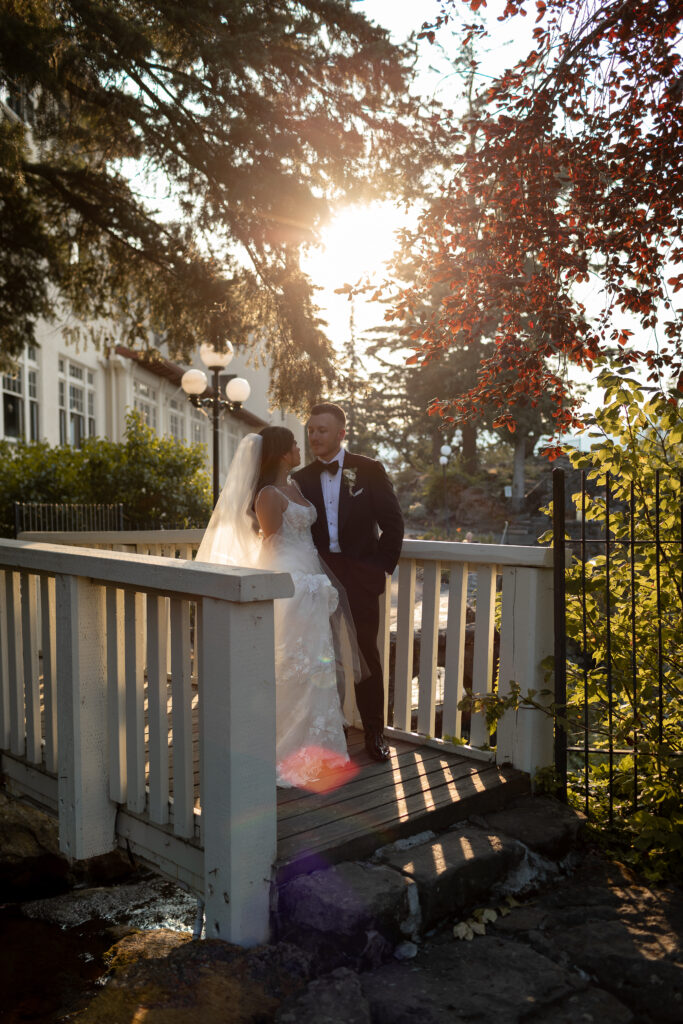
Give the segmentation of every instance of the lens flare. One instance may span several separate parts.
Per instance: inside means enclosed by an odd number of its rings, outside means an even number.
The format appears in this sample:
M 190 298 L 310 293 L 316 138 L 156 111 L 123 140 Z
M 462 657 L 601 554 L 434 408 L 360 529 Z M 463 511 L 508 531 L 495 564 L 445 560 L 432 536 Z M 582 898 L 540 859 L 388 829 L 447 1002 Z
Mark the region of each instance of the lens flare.
M 299 749 L 279 764 L 278 771 L 283 780 L 288 781 L 300 789 L 320 794 L 334 791 L 349 783 L 359 772 L 358 766 L 352 761 L 338 753 L 319 746 L 308 746 Z M 300 781 L 302 760 L 310 770 L 311 778 L 304 783 Z

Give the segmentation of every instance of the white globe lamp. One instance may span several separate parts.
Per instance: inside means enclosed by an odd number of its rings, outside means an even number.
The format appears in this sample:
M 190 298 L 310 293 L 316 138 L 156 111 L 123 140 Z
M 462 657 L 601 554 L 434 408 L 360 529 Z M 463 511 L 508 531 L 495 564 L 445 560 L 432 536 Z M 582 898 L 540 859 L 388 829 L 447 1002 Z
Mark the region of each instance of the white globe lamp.
M 181 379 L 181 386 L 184 392 L 189 396 L 199 396 L 206 390 L 208 382 L 206 375 L 203 371 L 196 369 L 190 369 L 184 373 Z
M 440 464 L 445 467 L 447 465 L 448 461 L 448 457 L 445 455 L 441 455 L 439 459 Z
M 225 350 L 218 350 L 210 343 L 203 343 L 200 347 L 200 357 L 205 366 L 210 369 L 223 369 L 232 361 L 234 354 L 234 350 L 231 342 L 226 342 Z
M 441 455 L 447 457 L 452 454 L 452 449 L 449 444 L 445 444 L 441 446 L 440 451 Z
M 238 405 L 246 402 L 250 395 L 251 391 L 250 385 L 246 379 L 239 377 L 234 377 L 227 382 L 226 391 L 226 396 L 229 401 Z

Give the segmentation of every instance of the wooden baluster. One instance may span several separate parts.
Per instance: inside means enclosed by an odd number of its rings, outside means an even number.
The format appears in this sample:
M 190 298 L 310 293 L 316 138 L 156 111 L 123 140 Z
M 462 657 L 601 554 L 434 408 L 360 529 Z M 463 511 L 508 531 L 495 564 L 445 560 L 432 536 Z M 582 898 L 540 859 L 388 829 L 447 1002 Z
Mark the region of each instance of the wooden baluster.
M 10 571 L 5 574 L 5 582 L 7 625 L 7 643 L 9 687 L 10 747 L 12 753 L 23 756 L 25 752 L 25 717 L 24 672 L 23 659 L 19 656 L 22 649 L 20 574 Z
M 172 692 L 173 754 L 173 779 L 174 833 L 184 837 L 191 837 L 194 833 L 194 805 L 192 749 L 192 707 L 189 604 L 187 600 L 171 598 L 171 658 Z
M 439 561 L 425 562 L 423 572 L 421 638 L 419 670 L 419 686 L 417 731 L 433 737 L 435 730 L 436 676 L 438 648 L 438 638 L 441 566 Z
M 415 591 L 416 562 L 412 559 L 399 561 L 399 579 L 397 621 L 397 634 L 394 703 L 394 727 L 406 731 L 410 731 L 411 723 L 411 708 L 413 664 Z
M 40 690 L 36 612 L 37 594 L 37 577 L 23 571 L 20 575 L 21 583 L 21 610 L 22 624 L 25 714 L 26 720 L 26 756 L 28 761 L 39 765 L 42 761 L 40 704 Z
M 169 820 L 169 771 L 167 685 L 167 598 L 149 595 L 147 599 L 147 660 L 149 743 L 149 814 L 152 821 L 163 824 Z
M 464 673 L 464 659 L 466 632 L 467 590 L 468 568 L 466 564 L 452 563 L 450 569 L 449 599 L 446 638 L 446 648 L 443 717 L 442 733 L 443 737 L 461 738 L 461 712 L 458 706 L 464 695 L 463 677 Z
M 57 772 L 58 743 L 57 720 L 56 634 L 55 591 L 55 578 L 42 576 L 40 580 L 41 622 L 43 669 L 45 764 L 48 771 Z
M 61 851 L 71 858 L 82 859 L 110 852 L 116 845 L 115 827 L 116 805 L 109 798 L 106 665 L 104 588 L 85 579 L 59 574 L 56 579 L 55 599 L 57 627 L 58 728 L 59 742 L 58 768 L 59 839 Z
M 478 582 L 477 586 L 475 630 L 473 660 L 472 685 L 473 694 L 482 696 L 492 691 L 494 623 L 496 583 L 496 566 L 488 565 L 479 565 L 477 569 Z M 482 746 L 490 742 L 490 736 L 484 712 L 472 713 L 471 721 L 470 742 L 471 746 Z
M 388 721 L 389 673 L 390 663 L 390 638 L 391 616 L 391 598 L 392 582 L 391 578 L 387 578 L 385 590 L 380 597 L 380 620 L 378 632 L 378 649 L 383 673 L 384 707 L 383 713 L 385 722 Z M 357 724 L 360 725 L 360 717 Z
M 146 799 L 144 724 L 144 661 L 143 628 L 144 605 L 142 593 L 127 590 L 124 594 L 125 682 L 127 795 L 126 804 L 131 811 L 138 813 L 144 812 Z
M 107 675 L 108 709 L 110 798 L 117 803 L 125 803 L 127 792 L 127 774 L 126 751 L 127 747 L 126 726 L 126 686 L 125 663 L 124 608 L 124 596 L 122 591 L 114 587 L 106 587 Z

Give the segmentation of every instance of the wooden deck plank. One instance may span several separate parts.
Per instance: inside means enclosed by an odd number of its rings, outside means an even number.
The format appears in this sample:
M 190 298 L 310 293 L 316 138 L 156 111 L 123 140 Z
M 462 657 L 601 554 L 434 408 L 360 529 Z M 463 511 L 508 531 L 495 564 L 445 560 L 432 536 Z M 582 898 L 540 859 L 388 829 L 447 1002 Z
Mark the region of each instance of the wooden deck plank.
M 392 751 L 391 761 L 381 764 L 374 762 L 360 754 L 351 757 L 354 773 L 341 788 L 335 788 L 331 779 L 328 792 L 308 792 L 302 789 L 278 789 L 278 817 L 286 818 L 313 809 L 317 806 L 324 806 L 335 800 L 334 793 L 343 794 L 342 798 L 346 798 L 372 787 L 380 787 L 386 783 L 387 778 L 392 778 L 395 771 L 417 763 L 416 748 L 405 744 L 406 748 L 399 752 L 390 747 Z M 425 752 L 423 763 L 437 759 L 442 755 L 434 748 L 423 748 Z M 327 790 L 328 776 L 322 775 L 321 782 Z
M 301 790 L 278 790 L 278 849 L 277 876 L 279 881 L 343 860 L 368 856 L 381 846 L 400 838 L 427 830 L 447 827 L 468 816 L 503 806 L 507 800 L 528 791 L 529 781 L 526 775 L 513 769 L 500 769 L 490 763 L 477 761 L 455 753 L 425 746 L 417 747 L 405 741 L 390 741 L 391 762 L 378 764 L 370 760 L 363 749 L 362 735 L 353 730 L 349 739 L 359 773 L 339 788 L 326 793 L 307 793 Z
M 321 835 L 328 832 L 334 835 L 341 834 L 344 829 L 355 828 L 357 816 L 361 813 L 363 822 L 386 822 L 394 818 L 399 821 L 418 815 L 429 814 L 441 802 L 449 801 L 454 803 L 463 798 L 485 790 L 500 781 L 500 771 L 494 767 L 484 766 L 482 770 L 471 772 L 466 769 L 436 773 L 430 777 L 420 776 L 405 781 L 397 780 L 395 785 L 387 786 L 362 795 L 353 800 L 334 804 L 305 816 L 278 825 L 278 838 L 282 835 L 283 841 L 294 836 Z
M 431 772 L 426 772 L 419 762 L 409 768 L 397 771 L 393 779 L 386 778 L 382 785 L 362 788 L 343 799 L 341 798 L 291 818 L 282 819 L 278 816 L 278 834 L 284 836 L 304 831 L 309 828 L 317 828 L 326 820 L 337 820 L 349 816 L 353 816 L 359 811 L 391 802 L 398 804 L 408 796 L 421 793 L 427 796 L 432 789 L 445 784 L 456 784 L 459 780 L 475 774 L 479 769 L 464 765 L 448 766 L 435 764 Z M 429 798 L 425 801 L 429 806 Z
M 366 775 L 363 771 L 351 782 L 332 793 L 321 794 L 308 798 L 304 797 L 295 804 L 290 804 L 278 809 L 278 822 L 290 822 L 293 829 L 300 828 L 311 813 L 317 813 L 333 807 L 341 809 L 347 806 L 355 806 L 357 801 L 384 794 L 396 791 L 397 786 L 405 786 L 413 783 L 424 786 L 424 780 L 431 780 L 441 772 L 455 778 L 459 773 L 466 774 L 478 771 L 485 766 L 461 759 L 453 763 L 439 755 L 422 758 L 420 750 L 405 754 L 395 762 L 393 769 L 380 775 Z
M 447 786 L 434 792 L 434 808 L 426 813 L 408 802 L 403 814 L 396 814 L 396 807 L 386 806 L 359 816 L 355 828 L 349 824 L 349 819 L 327 825 L 318 830 L 293 836 L 278 843 L 277 879 L 281 883 L 294 876 L 345 860 L 370 856 L 378 848 L 401 838 L 427 830 L 447 827 L 474 813 L 482 813 L 504 806 L 506 799 L 528 792 L 528 777 L 516 770 L 504 771 L 491 767 L 484 771 L 489 776 L 483 789 L 460 794 L 455 801 Z

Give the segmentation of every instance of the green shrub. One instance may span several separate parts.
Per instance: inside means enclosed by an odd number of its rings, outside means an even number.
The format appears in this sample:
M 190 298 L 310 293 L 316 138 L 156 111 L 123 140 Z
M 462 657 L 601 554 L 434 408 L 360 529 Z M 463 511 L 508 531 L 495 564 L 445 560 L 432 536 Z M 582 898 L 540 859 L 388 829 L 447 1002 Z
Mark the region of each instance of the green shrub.
M 611 538 L 609 566 L 603 554 L 588 560 L 583 567 L 577 558 L 567 568 L 567 637 L 579 647 L 584 647 L 583 576 L 585 580 L 585 656 L 567 663 L 568 727 L 570 743 L 582 744 L 586 728 L 590 746 L 604 752 L 591 755 L 588 801 L 590 816 L 624 859 L 637 865 L 652 879 L 683 873 L 683 813 L 679 796 L 683 790 L 683 553 L 681 549 L 681 472 L 683 468 L 683 418 L 679 405 L 657 392 L 646 399 L 639 381 L 607 368 L 597 379 L 605 394 L 589 434 L 593 441 L 590 453 L 570 452 L 572 464 L 601 486 L 610 472 L 610 530 Z M 585 792 L 581 755 L 570 755 L 568 780 L 573 803 L 583 807 Z M 605 497 L 586 497 L 586 519 L 605 523 Z M 656 474 L 659 470 L 659 563 L 658 567 L 655 514 Z M 632 495 L 635 509 L 633 537 L 629 508 Z M 613 805 L 609 807 L 610 773 L 612 777 Z M 609 623 L 606 612 L 607 593 L 610 598 Z M 573 495 L 578 510 L 581 498 Z
M 80 450 L 65 446 L 51 447 L 45 443 L 0 443 L 1 470 L 0 475 L 0 535 L 14 536 L 14 502 L 77 503 L 123 503 L 127 525 L 130 529 L 166 525 L 179 528 L 203 527 L 211 513 L 211 491 L 209 477 L 204 467 L 204 445 L 187 445 L 171 437 L 158 437 L 142 420 L 138 413 L 130 412 L 127 417 L 125 439 L 121 444 L 98 438 L 86 440 Z
M 588 786 L 588 807 L 592 829 L 613 854 L 634 865 L 652 880 L 683 877 L 683 637 L 683 559 L 681 524 L 683 457 L 683 413 L 673 399 L 655 391 L 646 400 L 642 386 L 625 371 L 603 370 L 597 379 L 605 398 L 591 425 L 592 450 L 588 453 L 566 450 L 574 467 L 586 471 L 587 479 L 602 485 L 610 472 L 610 561 L 602 554 L 583 563 L 576 557 L 566 568 L 566 633 L 573 655 L 567 662 L 567 709 L 550 708 L 550 713 L 562 716 L 570 746 L 582 747 L 586 732 L 591 753 Z M 460 705 L 485 711 L 491 732 L 503 713 L 526 705 L 548 710 L 532 691 L 523 697 L 520 681 L 510 681 L 510 695 L 467 698 Z M 585 809 L 584 753 L 568 752 L 568 798 L 579 809 Z M 605 523 L 605 496 L 586 495 L 586 519 Z M 660 472 L 659 491 L 660 558 L 658 568 L 655 517 L 656 473 Z M 636 512 L 633 538 L 629 511 L 632 487 Z M 554 659 L 545 663 L 551 680 Z M 546 783 L 553 773 L 550 769 L 541 774 Z M 582 495 L 572 495 L 578 510 Z M 539 540 L 551 542 L 552 530 Z M 607 593 L 611 601 L 608 621 Z

